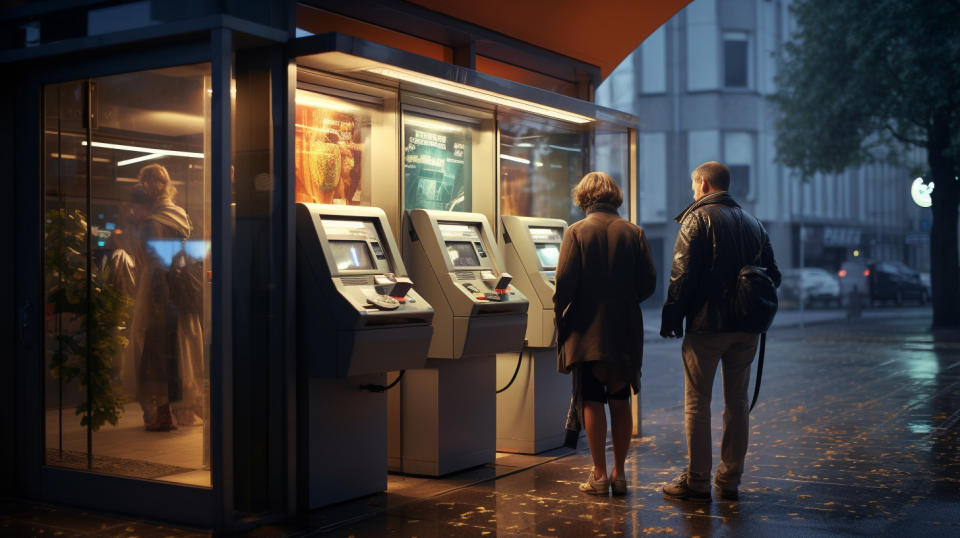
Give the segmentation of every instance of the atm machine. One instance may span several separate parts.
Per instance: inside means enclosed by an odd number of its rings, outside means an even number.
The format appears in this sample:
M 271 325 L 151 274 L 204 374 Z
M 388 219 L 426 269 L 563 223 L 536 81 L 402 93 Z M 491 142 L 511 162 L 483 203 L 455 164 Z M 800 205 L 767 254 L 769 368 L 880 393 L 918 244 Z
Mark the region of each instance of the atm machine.
M 399 448 L 391 451 L 391 469 L 413 474 L 437 476 L 495 461 L 496 438 L 495 358 L 498 353 L 518 353 L 523 346 L 528 304 L 526 297 L 513 286 L 489 223 L 483 214 L 417 209 L 405 214 L 403 239 L 404 257 L 419 291 L 434 306 L 433 331 L 425 369 L 408 371 L 402 382 L 398 418 L 400 423 Z
M 384 391 L 387 372 L 424 367 L 432 331 L 433 307 L 413 289 L 385 214 L 380 208 L 302 203 L 296 204 L 297 266 L 297 350 L 305 395 L 299 416 L 301 432 L 306 432 L 299 454 L 309 509 L 386 490 L 387 481 L 387 400 Z
M 530 301 L 525 337 L 526 346 L 519 358 L 517 354 L 498 354 L 497 359 L 497 387 L 505 387 L 513 378 L 513 385 L 497 395 L 497 450 L 533 454 L 562 446 L 564 434 L 563 423 L 569 404 L 571 385 L 570 377 L 557 371 L 557 338 L 553 306 L 556 268 L 563 236 L 567 226 L 565 220 L 516 216 L 501 216 L 506 267 L 514 277 L 514 284 Z

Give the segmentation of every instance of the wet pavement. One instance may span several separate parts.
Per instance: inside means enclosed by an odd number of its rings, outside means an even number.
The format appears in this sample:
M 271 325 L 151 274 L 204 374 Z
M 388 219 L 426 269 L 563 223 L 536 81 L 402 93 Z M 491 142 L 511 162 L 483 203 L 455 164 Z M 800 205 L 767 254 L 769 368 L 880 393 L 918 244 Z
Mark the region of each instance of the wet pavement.
M 390 493 L 327 509 L 295 522 L 258 529 L 256 535 L 407 536 L 614 536 L 650 534 L 689 536 L 833 536 L 837 535 L 960 536 L 960 331 L 931 333 L 929 311 L 919 309 L 887 310 L 888 315 L 849 321 L 839 319 L 806 327 L 776 326 L 769 335 L 760 400 L 752 414 L 750 446 L 739 502 L 700 503 L 664 500 L 659 487 L 683 470 L 686 456 L 682 424 L 682 377 L 678 341 L 665 341 L 648 335 L 642 381 L 642 433 L 634 441 L 627 461 L 628 495 L 622 498 L 586 496 L 575 489 L 591 467 L 585 447 L 571 455 L 534 458 L 505 473 L 479 468 L 419 497 L 407 491 Z M 718 454 L 722 398 L 717 380 L 713 402 L 714 446 Z M 0 534 L 29 527 L 1 507 Z M 105 518 L 116 535 L 125 535 L 116 520 Z M 162 535 L 162 528 L 151 528 L 147 535 Z

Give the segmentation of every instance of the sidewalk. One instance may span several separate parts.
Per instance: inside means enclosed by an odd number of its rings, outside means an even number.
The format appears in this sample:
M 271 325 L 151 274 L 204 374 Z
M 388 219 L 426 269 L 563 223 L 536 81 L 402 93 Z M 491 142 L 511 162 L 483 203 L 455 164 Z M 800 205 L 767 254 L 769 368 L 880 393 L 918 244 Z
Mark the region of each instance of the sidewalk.
M 664 500 L 659 488 L 684 469 L 686 458 L 683 424 L 683 382 L 678 340 L 647 338 L 641 392 L 642 434 L 633 440 L 626 467 L 630 493 L 625 497 L 591 497 L 575 489 L 591 468 L 591 457 L 583 445 L 577 451 L 535 456 L 503 456 L 494 464 L 435 480 L 391 475 L 392 491 L 313 512 L 296 521 L 254 530 L 254 536 L 475 536 L 631 536 L 651 534 L 682 536 L 835 536 L 839 535 L 960 536 L 960 335 L 960 331 L 930 332 L 930 313 L 919 309 L 874 309 L 859 320 L 830 323 L 825 311 L 819 322 L 790 327 L 790 316 L 784 316 L 770 342 L 759 403 L 751 416 L 751 437 L 739 502 L 690 503 Z M 65 508 L 18 502 L 0 502 L 0 535 L 139 536 L 200 536 L 202 532 Z M 717 381 L 712 405 L 714 452 L 719 454 L 722 395 Z M 406 486 L 420 480 L 419 493 Z
M 806 309 L 802 311 L 795 309 L 781 309 L 777 313 L 771 326 L 775 328 L 785 328 L 819 324 L 837 321 L 848 321 L 848 312 L 843 309 Z M 917 306 L 900 308 L 882 307 L 863 309 L 861 315 L 862 319 L 889 319 L 905 317 L 914 318 L 931 316 L 931 306 Z M 659 307 L 644 307 L 643 311 L 644 329 L 645 334 L 650 333 L 659 334 L 661 311 Z

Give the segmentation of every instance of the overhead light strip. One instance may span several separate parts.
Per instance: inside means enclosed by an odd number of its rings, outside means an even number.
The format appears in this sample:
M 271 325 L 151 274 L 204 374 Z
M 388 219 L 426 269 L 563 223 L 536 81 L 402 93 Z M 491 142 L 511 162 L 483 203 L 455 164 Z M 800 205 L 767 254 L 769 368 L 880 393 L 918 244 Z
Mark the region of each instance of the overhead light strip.
M 92 146 L 101 148 L 140 152 L 144 153 L 183 157 L 200 158 L 204 158 L 204 153 L 159 149 L 108 143 L 93 141 Z M 84 146 L 88 145 L 85 140 L 80 143 Z
M 530 164 L 531 161 L 527 159 L 513 156 L 506 154 L 500 154 L 500 159 L 507 160 L 524 164 Z
M 164 157 L 164 155 L 158 153 L 148 154 L 142 156 L 116 162 L 116 166 L 120 167 L 135 163 L 158 158 Z
M 582 124 L 593 122 L 594 118 L 525 100 L 512 97 L 450 81 L 401 69 L 382 67 L 367 68 L 368 72 L 395 79 L 422 85 L 479 100 L 487 103 L 501 105 L 543 116 L 573 123 Z

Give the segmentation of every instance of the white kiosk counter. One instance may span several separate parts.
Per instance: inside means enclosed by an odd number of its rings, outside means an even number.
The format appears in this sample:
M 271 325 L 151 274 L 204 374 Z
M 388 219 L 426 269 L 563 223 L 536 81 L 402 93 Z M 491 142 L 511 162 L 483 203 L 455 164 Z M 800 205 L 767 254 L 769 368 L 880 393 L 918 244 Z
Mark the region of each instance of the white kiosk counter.
M 482 214 L 416 209 L 405 215 L 404 255 L 419 291 L 434 306 L 433 331 L 426 369 L 409 371 L 403 380 L 397 419 L 400 425 L 399 446 L 391 448 L 390 468 L 408 473 L 437 476 L 494 461 L 496 440 L 495 357 L 497 353 L 517 353 L 522 349 L 527 317 L 528 299 L 511 284 L 512 276 L 504 269 L 503 258 L 486 217 Z
M 384 387 L 387 372 L 424 366 L 432 332 L 433 307 L 413 289 L 384 212 L 380 208 L 299 203 L 296 207 L 297 225 L 297 351 L 307 387 L 305 410 L 301 415 L 308 437 L 301 460 L 308 470 L 308 507 L 314 508 L 385 490 L 387 481 L 387 394 L 359 388 Z
M 526 333 L 526 346 L 519 364 L 517 354 L 497 354 L 497 386 L 504 387 L 517 373 L 512 385 L 497 395 L 497 449 L 504 452 L 536 453 L 562 446 L 564 434 L 563 423 L 569 404 L 571 386 L 570 377 L 557 372 L 556 327 L 554 321 L 553 298 L 555 290 L 555 273 L 561 244 L 567 225 L 564 220 L 558 219 L 511 216 L 501 216 L 506 268 L 514 277 L 515 286 L 530 300 Z

